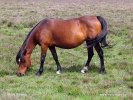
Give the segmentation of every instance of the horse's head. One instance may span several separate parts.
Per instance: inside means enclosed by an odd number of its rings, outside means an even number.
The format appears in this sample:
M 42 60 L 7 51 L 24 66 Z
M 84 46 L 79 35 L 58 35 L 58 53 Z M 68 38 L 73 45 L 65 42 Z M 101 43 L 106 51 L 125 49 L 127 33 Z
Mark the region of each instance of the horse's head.
M 27 71 L 31 64 L 30 57 L 26 52 L 27 52 L 26 49 L 24 50 L 20 50 L 17 55 L 16 57 L 16 61 L 18 65 L 19 65 L 17 74 L 18 76 L 22 76 L 25 75 L 26 71 Z

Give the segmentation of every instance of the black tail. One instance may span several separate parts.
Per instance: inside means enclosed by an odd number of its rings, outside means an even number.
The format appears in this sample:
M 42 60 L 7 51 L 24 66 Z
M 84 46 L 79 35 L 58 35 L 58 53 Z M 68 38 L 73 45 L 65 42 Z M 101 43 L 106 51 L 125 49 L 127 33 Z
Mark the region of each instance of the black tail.
M 103 48 L 108 46 L 108 44 L 106 40 L 106 36 L 101 40 L 100 44 L 101 42 L 101 47 Z
M 98 37 L 97 37 L 93 40 L 89 41 L 87 47 L 91 47 L 98 43 L 99 42 L 103 43 L 104 42 L 106 41 L 107 29 L 107 24 L 104 18 L 100 16 L 97 16 L 97 18 L 100 22 L 102 27 L 102 31 Z

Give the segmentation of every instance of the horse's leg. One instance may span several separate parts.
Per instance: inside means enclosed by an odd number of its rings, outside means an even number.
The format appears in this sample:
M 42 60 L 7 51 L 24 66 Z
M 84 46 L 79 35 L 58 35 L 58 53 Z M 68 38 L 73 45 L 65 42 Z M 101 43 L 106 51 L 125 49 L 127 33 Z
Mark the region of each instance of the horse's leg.
M 46 46 L 41 46 L 41 54 L 40 63 L 40 67 L 37 73 L 35 74 L 38 76 L 40 76 L 44 70 L 43 66 L 45 61 L 46 54 L 47 48 Z
M 57 67 L 57 72 L 55 73 L 60 74 L 61 68 L 60 64 L 58 60 L 58 58 L 55 47 L 53 46 L 48 48 L 50 49 L 50 50 L 56 63 Z
M 89 47 L 91 48 L 87 48 L 88 53 L 88 57 L 87 61 L 85 65 L 81 71 L 81 73 L 84 73 L 88 71 L 88 68 L 91 60 L 94 54 L 93 49 L 93 47 Z M 87 45 L 87 40 L 86 43 Z
M 105 70 L 104 63 L 104 59 L 103 52 L 102 48 L 101 48 L 99 43 L 94 46 L 100 58 L 100 65 L 101 63 L 100 73 L 103 74 Z

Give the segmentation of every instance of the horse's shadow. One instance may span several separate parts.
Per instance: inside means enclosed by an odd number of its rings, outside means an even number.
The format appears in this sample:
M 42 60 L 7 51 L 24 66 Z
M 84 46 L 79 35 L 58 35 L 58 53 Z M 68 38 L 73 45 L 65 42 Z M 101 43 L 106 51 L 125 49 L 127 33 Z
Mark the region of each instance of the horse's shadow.
M 78 72 L 79 73 L 83 67 L 83 65 L 75 65 L 77 64 L 73 65 L 69 67 L 70 66 L 66 67 L 64 67 L 66 66 L 62 67 L 62 72 Z M 89 72 L 99 72 L 100 68 L 97 68 L 99 67 L 94 64 L 91 64 L 89 67 Z M 52 68 L 47 68 L 47 70 L 46 68 L 47 72 L 52 72 L 56 71 Z

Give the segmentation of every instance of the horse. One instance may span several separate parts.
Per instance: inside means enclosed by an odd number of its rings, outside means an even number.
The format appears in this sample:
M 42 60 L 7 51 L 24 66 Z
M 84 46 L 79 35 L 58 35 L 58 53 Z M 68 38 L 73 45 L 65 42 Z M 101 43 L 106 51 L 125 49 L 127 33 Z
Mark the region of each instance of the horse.
M 88 54 L 88 58 L 84 66 L 81 71 L 81 73 L 86 73 L 88 70 L 90 62 L 94 54 L 93 51 L 93 47 L 96 50 L 99 56 L 100 60 L 100 73 L 104 73 L 105 72 L 104 61 L 103 51 L 101 47 L 100 42 L 102 45 L 102 42 L 104 46 L 107 46 L 106 40 L 107 30 L 107 23 L 103 17 L 99 16 L 81 16 L 81 17 L 70 19 L 66 19 L 66 20 L 54 18 L 45 19 L 41 20 L 38 24 L 34 26 L 27 36 L 25 40 L 19 50 L 16 57 L 16 61 L 18 65 L 19 65 L 17 74 L 18 76 L 22 76 L 25 75 L 25 74 L 30 67 L 31 63 L 30 57 L 32 52 L 36 45 L 39 45 L 41 48 L 41 50 L 40 67 L 36 74 L 38 76 L 39 76 L 43 73 L 44 69 L 43 65 L 44 65 L 46 54 L 47 50 L 49 49 L 51 52 L 57 66 L 57 72 L 55 73 L 60 74 L 61 72 L 61 66 L 58 60 L 58 58 L 55 47 L 57 47 L 65 49 L 71 49 L 76 47 L 80 45 L 84 42 L 86 42 Z

